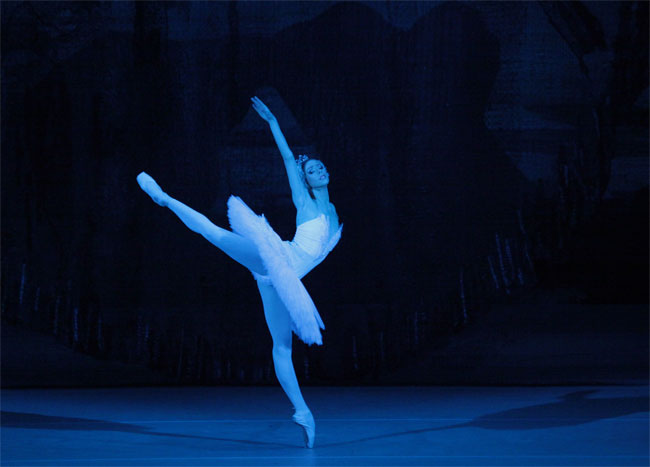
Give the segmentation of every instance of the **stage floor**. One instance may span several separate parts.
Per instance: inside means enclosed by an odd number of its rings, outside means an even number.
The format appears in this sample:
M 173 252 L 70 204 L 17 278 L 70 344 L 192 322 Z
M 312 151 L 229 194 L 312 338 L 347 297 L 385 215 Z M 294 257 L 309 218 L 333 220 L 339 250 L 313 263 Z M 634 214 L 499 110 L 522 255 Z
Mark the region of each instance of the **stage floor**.
M 302 391 L 316 418 L 317 434 L 314 450 L 302 448 L 300 429 L 290 421 L 292 409 L 280 387 L 172 387 L 91 389 L 3 389 L 2 394 L 1 464 L 9 466 L 42 465 L 76 466 L 97 465 L 458 465 L 649 465 L 648 386 L 635 386 L 471 387 L 305 387 Z

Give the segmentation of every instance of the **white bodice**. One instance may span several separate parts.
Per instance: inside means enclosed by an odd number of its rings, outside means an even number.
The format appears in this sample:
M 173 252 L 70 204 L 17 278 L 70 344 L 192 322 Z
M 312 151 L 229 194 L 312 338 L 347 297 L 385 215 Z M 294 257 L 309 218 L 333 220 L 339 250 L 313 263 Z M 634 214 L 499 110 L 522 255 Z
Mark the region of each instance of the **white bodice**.
M 291 266 L 300 278 L 304 276 L 323 260 L 334 247 L 340 238 L 341 226 L 338 230 L 331 238 L 329 235 L 329 224 L 326 215 L 322 214 L 316 218 L 298 225 L 293 240 L 283 242 L 286 256 Z
M 298 225 L 292 243 L 300 248 L 308 254 L 315 257 L 319 256 L 325 246 L 326 246 L 328 238 L 329 224 L 325 215 L 321 215 L 311 220 Z

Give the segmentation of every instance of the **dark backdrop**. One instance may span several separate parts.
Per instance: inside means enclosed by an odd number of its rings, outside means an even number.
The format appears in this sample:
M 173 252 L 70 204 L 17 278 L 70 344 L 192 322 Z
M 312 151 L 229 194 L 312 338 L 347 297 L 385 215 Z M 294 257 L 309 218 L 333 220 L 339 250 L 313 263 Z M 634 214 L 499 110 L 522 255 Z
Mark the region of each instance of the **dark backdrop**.
M 580 323 L 600 321 L 603 333 L 624 316 L 623 342 L 635 331 L 639 359 L 628 362 L 629 352 L 618 353 L 611 366 L 647 367 L 648 232 L 648 2 L 595 3 L 515 2 L 229 2 L 118 2 L 2 2 L 2 277 L 3 369 L 25 367 L 24 356 L 41 344 L 14 337 L 28 329 L 53 336 L 51 345 L 63 345 L 106 362 L 120 361 L 152 369 L 168 383 L 273 383 L 269 336 L 252 276 L 156 205 L 139 188 L 134 177 L 144 169 L 169 193 L 226 227 L 226 197 L 235 193 L 267 218 L 284 239 L 293 236 L 295 215 L 282 162 L 266 124 L 250 109 L 249 98 L 258 94 L 276 114 L 294 153 L 317 154 L 331 172 L 330 195 L 345 226 L 342 240 L 329 258 L 304 279 L 327 325 L 322 348 L 295 346 L 295 361 L 301 380 L 319 383 L 443 382 L 455 379 L 441 368 L 460 344 L 479 383 L 478 371 L 508 354 L 566 357 L 568 342 L 595 330 Z M 577 305 L 555 316 L 550 333 L 574 332 L 552 343 L 512 345 L 526 323 L 539 323 L 540 302 Z M 6 370 L 3 384 L 48 384 L 37 366 L 14 381 Z M 598 366 L 598 339 L 588 346 L 581 366 Z M 502 352 L 489 363 L 475 359 L 496 349 Z M 499 382 L 519 381 L 506 371 Z M 594 312 L 594 304 L 618 304 Z

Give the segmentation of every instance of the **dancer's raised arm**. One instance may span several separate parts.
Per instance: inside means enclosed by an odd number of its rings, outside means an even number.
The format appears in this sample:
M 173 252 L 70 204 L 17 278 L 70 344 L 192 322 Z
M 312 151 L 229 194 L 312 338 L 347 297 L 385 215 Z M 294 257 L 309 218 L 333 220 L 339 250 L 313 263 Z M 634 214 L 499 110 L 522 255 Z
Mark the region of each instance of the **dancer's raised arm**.
M 281 130 L 276 118 L 264 103 L 257 97 L 251 98 L 253 107 L 262 118 L 268 123 L 278 148 L 282 156 L 287 173 L 292 194 L 292 199 L 297 208 L 310 198 L 309 194 L 305 185 L 300 176 L 299 169 L 296 163 L 293 152 L 291 151 Z

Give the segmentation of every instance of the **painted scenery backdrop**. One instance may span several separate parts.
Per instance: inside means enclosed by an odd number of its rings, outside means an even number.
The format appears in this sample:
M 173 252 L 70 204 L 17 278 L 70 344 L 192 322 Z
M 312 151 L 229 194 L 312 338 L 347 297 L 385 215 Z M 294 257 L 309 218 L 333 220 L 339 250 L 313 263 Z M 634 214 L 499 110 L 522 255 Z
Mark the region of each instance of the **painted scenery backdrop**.
M 294 360 L 301 381 L 314 384 L 492 382 L 529 381 L 541 361 L 562 366 L 578 338 L 585 346 L 565 370 L 598 366 L 603 351 L 593 333 L 637 331 L 636 340 L 622 339 L 609 365 L 647 369 L 648 227 L 648 2 L 492 2 L 232 2 L 2 2 L 2 260 L 3 384 L 118 384 L 159 382 L 189 384 L 274 384 L 271 343 L 252 276 L 153 202 L 139 189 L 134 177 L 144 169 L 168 192 L 225 228 L 227 196 L 238 194 L 257 212 L 264 213 L 282 238 L 293 237 L 295 214 L 283 165 L 268 128 L 250 107 L 249 97 L 257 94 L 276 114 L 294 154 L 309 153 L 323 160 L 331 174 L 330 195 L 345 226 L 341 244 L 304 280 L 326 323 L 323 348 L 294 345 Z M 48 378 L 55 369 L 81 357 L 123 367 L 93 378 L 78 371 Z M 26 366 L 25 359 L 44 348 L 56 363 Z M 566 378 L 566 374 L 536 374 L 538 379 Z M 536 342 L 530 333 L 555 337 Z

